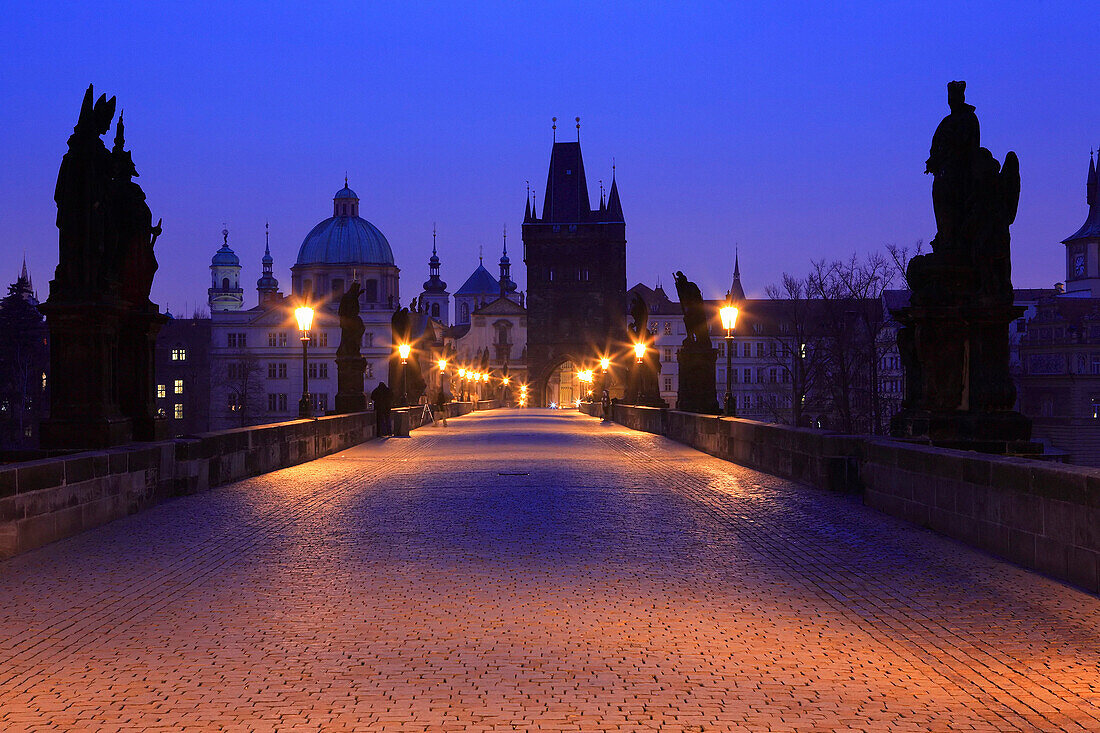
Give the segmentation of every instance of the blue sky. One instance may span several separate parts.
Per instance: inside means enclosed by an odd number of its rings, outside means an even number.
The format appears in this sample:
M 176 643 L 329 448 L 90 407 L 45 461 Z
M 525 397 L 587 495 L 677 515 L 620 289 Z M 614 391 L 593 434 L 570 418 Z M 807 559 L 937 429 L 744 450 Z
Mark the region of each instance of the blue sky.
M 217 3 L 19 3 L 0 16 L 0 92 L 6 103 L 6 142 L 0 150 L 0 280 L 13 280 L 24 252 L 43 298 L 58 255 L 52 195 L 57 169 L 86 84 L 118 97 L 133 155 L 155 217 L 165 218 L 154 299 L 178 312 L 205 302 L 209 262 L 226 221 L 249 287 L 258 278 L 265 220 L 270 222 L 277 277 L 288 290 L 290 266 L 309 228 L 331 214 L 331 198 L 347 173 L 366 217 L 387 234 L 402 272 L 402 300 L 413 298 L 426 276 L 433 221 L 437 223 L 444 277 L 455 290 L 476 265 L 479 245 L 494 270 L 506 224 L 515 264 L 527 181 L 542 195 L 549 156 L 551 116 L 560 117 L 559 139 L 575 139 L 571 120 L 578 114 L 591 192 L 610 177 L 614 157 L 627 225 L 629 285 L 684 269 L 710 297 L 725 293 L 737 242 L 747 292 L 758 296 L 785 271 L 805 272 L 810 260 L 929 240 L 934 234 L 929 177 L 921 175 L 932 132 L 946 111 L 946 81 L 964 78 L 983 127 L 983 142 L 1000 160 L 1010 148 L 1019 154 L 1024 188 L 1013 234 L 1014 284 L 1045 287 L 1065 277 L 1061 243 L 1085 219 L 1084 182 L 1090 148 L 1100 144 L 1100 15 L 1090 3 L 959 2 L 802 4 L 493 3 L 291 4 L 228 1 Z

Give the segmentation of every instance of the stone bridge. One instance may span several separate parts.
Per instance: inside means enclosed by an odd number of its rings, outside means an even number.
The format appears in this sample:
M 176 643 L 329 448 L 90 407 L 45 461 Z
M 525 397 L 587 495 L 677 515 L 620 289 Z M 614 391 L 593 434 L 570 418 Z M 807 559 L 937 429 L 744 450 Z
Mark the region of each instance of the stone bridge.
M 296 465 L 267 438 L 235 436 L 221 447 L 238 451 L 226 464 L 211 459 L 202 441 L 182 450 L 192 473 L 176 477 L 184 495 L 142 505 L 142 511 L 0 561 L 0 729 L 447 730 L 1100 730 L 1100 597 L 919 526 L 919 516 L 895 517 L 863 503 L 893 481 L 905 483 L 908 503 L 881 507 L 899 513 L 916 511 L 915 477 L 934 470 L 954 477 L 954 489 L 1007 470 L 892 455 L 893 474 L 870 459 L 818 444 L 825 461 L 799 458 L 797 439 L 762 451 L 745 420 L 696 425 L 709 452 L 741 451 L 744 463 L 773 461 L 804 479 L 783 478 L 709 455 L 655 432 L 686 431 L 687 417 L 648 415 L 650 433 L 574 412 L 494 409 L 419 428 L 408 437 L 364 441 L 353 425 L 321 429 L 355 445 L 297 435 L 296 457 L 331 454 Z M 24 511 L 65 512 L 40 497 L 47 475 L 16 473 L 0 490 Z M 59 470 L 90 481 L 116 464 L 109 458 Z M 120 476 L 147 475 L 154 456 L 116 467 Z M 1031 551 L 1046 530 L 1050 508 L 1040 500 Z M 863 480 L 863 495 L 812 486 Z M 1067 489 L 1059 501 L 1098 501 Z

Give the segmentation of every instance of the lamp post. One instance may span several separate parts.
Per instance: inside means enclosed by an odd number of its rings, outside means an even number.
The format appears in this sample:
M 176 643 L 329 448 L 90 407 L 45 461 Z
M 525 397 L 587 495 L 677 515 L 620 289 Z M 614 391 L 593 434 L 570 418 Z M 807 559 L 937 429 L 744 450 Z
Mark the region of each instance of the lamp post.
M 410 344 L 400 344 L 398 348 L 399 355 L 401 359 L 402 371 L 402 406 L 408 406 L 407 376 L 408 370 L 407 366 L 411 348 Z
M 313 308 L 306 306 L 301 306 L 295 310 L 295 315 L 301 335 L 300 339 L 302 343 L 302 363 L 303 367 L 302 380 L 302 394 L 299 404 L 299 418 L 312 418 L 312 408 L 311 399 L 308 388 L 308 346 L 314 313 Z
M 444 358 L 437 359 L 437 365 L 439 372 L 439 388 L 440 397 L 442 397 L 444 386 L 444 377 L 447 364 L 447 360 Z
M 508 386 L 510 382 L 510 377 L 504 375 L 501 380 L 501 401 L 503 406 L 507 398 L 507 392 Z
M 461 403 L 465 401 L 464 394 L 466 371 L 463 367 L 458 370 L 459 384 L 459 392 L 458 399 Z
M 733 332 L 739 312 L 737 307 L 733 305 L 731 300 L 720 309 L 720 314 L 723 327 L 726 331 L 726 381 L 725 412 L 726 416 L 736 416 L 736 406 L 732 391 L 732 351 L 734 344 Z
M 643 358 L 646 352 L 647 348 L 644 342 L 637 342 L 633 344 L 633 349 L 635 353 L 636 357 L 636 363 L 639 364 L 643 363 Z

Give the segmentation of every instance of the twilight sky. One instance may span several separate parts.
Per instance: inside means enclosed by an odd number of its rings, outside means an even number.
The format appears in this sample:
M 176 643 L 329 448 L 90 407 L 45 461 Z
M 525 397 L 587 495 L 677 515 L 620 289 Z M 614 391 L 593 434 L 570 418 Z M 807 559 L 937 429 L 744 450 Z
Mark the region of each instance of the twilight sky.
M 315 223 L 331 215 L 331 198 L 347 173 L 365 216 L 387 235 L 402 273 L 402 301 L 419 294 L 436 221 L 444 276 L 453 292 L 476 265 L 479 245 L 495 275 L 503 225 L 507 225 L 516 281 L 526 287 L 519 237 L 527 179 L 542 198 L 551 143 L 550 117 L 559 116 L 559 139 L 575 140 L 574 116 L 581 116 L 583 154 L 593 197 L 616 161 L 628 236 L 628 285 L 684 270 L 712 298 L 728 288 L 734 245 L 739 242 L 743 281 L 751 298 L 786 271 L 804 274 L 811 260 L 930 240 L 935 230 L 924 163 L 935 126 L 946 113 L 946 81 L 963 78 L 982 125 L 983 143 L 1000 160 L 1013 148 L 1021 160 L 1022 197 L 1013 235 L 1013 279 L 1016 286 L 1048 286 L 1065 278 L 1062 240 L 1086 218 L 1084 186 L 1090 148 L 1100 144 L 1100 13 L 1088 2 L 968 2 L 796 4 L 732 3 L 477 3 L 474 10 L 457 3 L 279 3 L 222 1 L 215 3 L 24 2 L 6 6 L 0 24 L 0 95 L 5 101 L 6 142 L 0 150 L 0 281 L 13 281 L 24 252 L 43 300 L 58 256 L 52 186 L 87 83 L 117 98 L 125 113 L 127 138 L 154 216 L 165 219 L 153 299 L 178 314 L 205 304 L 209 259 L 220 244 L 223 221 L 245 269 L 246 307 L 254 305 L 265 221 L 270 221 L 272 250 L 284 292 L 300 242 Z

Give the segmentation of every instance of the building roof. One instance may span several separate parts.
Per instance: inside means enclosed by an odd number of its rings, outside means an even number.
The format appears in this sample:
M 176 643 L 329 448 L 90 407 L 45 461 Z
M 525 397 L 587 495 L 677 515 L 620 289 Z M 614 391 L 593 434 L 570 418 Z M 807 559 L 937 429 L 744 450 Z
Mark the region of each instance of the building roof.
M 211 266 L 240 266 L 240 262 L 239 258 L 226 242 L 215 254 L 212 258 L 211 262 Z
M 1067 243 L 1084 239 L 1100 238 L 1100 185 L 1098 185 L 1098 171 L 1090 154 L 1090 161 L 1086 187 L 1086 200 L 1089 207 L 1088 215 L 1084 224 L 1072 235 L 1062 242 Z
M 498 295 L 500 290 L 499 282 L 484 268 L 483 264 L 480 264 L 455 293 L 456 296 L 465 295 L 482 295 L 487 294 Z
M 304 239 L 298 254 L 297 265 L 334 264 L 395 265 L 392 250 L 385 236 L 370 222 L 357 216 L 333 216 L 317 224 Z
M 526 309 L 507 297 L 498 297 L 494 300 L 474 310 L 474 314 L 483 316 L 488 315 L 521 315 L 526 313 Z

